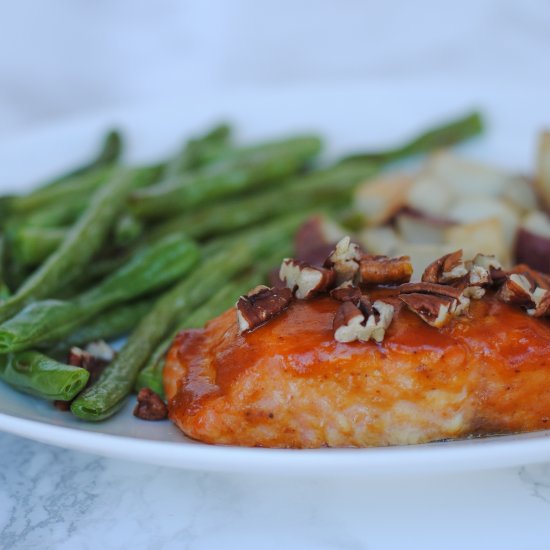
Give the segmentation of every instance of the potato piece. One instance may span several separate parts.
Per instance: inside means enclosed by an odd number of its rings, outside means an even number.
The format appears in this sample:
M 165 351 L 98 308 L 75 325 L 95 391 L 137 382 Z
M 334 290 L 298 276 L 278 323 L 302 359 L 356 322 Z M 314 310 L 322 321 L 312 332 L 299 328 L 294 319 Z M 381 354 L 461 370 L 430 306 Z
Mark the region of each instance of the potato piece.
M 534 212 L 525 219 L 519 230 L 516 247 L 516 261 L 519 263 L 525 263 L 535 269 L 546 273 L 550 273 L 550 220 L 544 212 Z
M 458 224 L 450 227 L 445 230 L 445 240 L 446 244 L 452 245 L 454 250 L 462 248 L 466 259 L 473 258 L 477 253 L 490 254 L 494 254 L 504 266 L 510 265 L 511 257 L 511 250 L 506 240 L 503 225 L 501 221 L 498 217 L 494 217 L 465 224 Z
M 407 193 L 412 183 L 412 178 L 406 174 L 396 174 L 386 175 L 366 182 L 358 188 L 355 194 L 354 202 L 356 210 L 362 214 L 367 225 L 373 226 L 383 224 L 390 220 L 399 210 L 405 206 L 406 202 Z
M 425 174 L 442 184 L 448 187 L 461 197 L 472 197 L 477 196 L 496 197 L 502 193 L 510 180 L 517 176 L 492 166 L 458 157 L 447 151 L 441 151 L 430 156 L 425 167 Z
M 541 132 L 539 139 L 537 158 L 536 178 L 535 180 L 536 188 L 544 205 L 548 209 L 550 209 L 550 131 Z
M 538 205 L 537 195 L 535 189 L 534 182 L 525 177 L 519 176 L 510 180 L 509 180 L 502 193 L 501 197 L 521 215 L 537 209 Z
M 535 211 L 525 217 L 521 225 L 525 229 L 535 234 L 546 237 L 550 238 L 550 219 L 546 213 L 541 211 Z
M 458 201 L 449 209 L 448 216 L 455 221 L 461 223 L 469 223 L 497 217 L 501 221 L 504 232 L 505 242 L 510 249 L 514 246 L 520 219 L 517 211 L 502 200 L 486 197 L 469 197 Z
M 383 227 L 369 228 L 361 231 L 357 238 L 359 242 L 369 254 L 393 256 L 397 254 L 397 250 L 403 248 L 404 244 L 402 240 L 395 230 L 389 226 L 381 226 Z
M 433 177 L 422 174 L 415 179 L 408 192 L 407 205 L 412 209 L 430 216 L 434 216 L 439 217 L 445 214 L 452 203 L 456 200 L 457 196 L 454 191 Z
M 409 243 L 420 244 L 442 244 L 444 241 L 444 230 L 452 223 L 449 222 L 413 212 L 404 212 L 396 216 L 396 226 L 403 239 Z

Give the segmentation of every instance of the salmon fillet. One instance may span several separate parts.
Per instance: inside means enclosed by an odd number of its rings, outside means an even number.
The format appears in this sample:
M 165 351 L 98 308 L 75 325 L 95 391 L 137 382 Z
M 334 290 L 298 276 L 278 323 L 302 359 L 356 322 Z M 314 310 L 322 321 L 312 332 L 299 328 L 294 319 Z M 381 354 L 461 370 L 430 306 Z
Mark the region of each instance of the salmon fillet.
M 208 443 L 217 444 L 287 448 L 358 447 L 412 444 L 444 439 L 546 429 L 550 413 L 550 322 L 530 317 L 522 310 L 498 301 L 492 293 L 472 303 L 468 313 L 440 329 L 431 327 L 402 305 L 396 297 L 386 293 L 383 298 L 395 306 L 394 318 L 382 343 L 368 342 L 341 343 L 334 340 L 332 322 L 340 303 L 327 296 L 294 302 L 278 317 L 248 334 L 239 334 L 234 308 L 208 323 L 204 329 L 182 331 L 176 338 L 167 357 L 164 378 L 170 417 L 187 436 Z

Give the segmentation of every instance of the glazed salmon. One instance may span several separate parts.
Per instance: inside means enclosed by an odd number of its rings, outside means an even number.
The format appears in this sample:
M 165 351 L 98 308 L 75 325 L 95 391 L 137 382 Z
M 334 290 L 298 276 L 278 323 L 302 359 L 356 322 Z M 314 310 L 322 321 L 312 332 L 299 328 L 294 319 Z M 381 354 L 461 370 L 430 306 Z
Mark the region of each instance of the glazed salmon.
M 188 437 L 212 444 L 289 448 L 356 447 L 412 444 L 444 439 L 546 429 L 550 416 L 550 322 L 532 318 L 519 308 L 500 302 L 490 291 L 483 299 L 473 302 L 468 313 L 440 329 L 427 325 L 391 294 L 383 297 L 395 306 L 394 317 L 383 342 L 340 343 L 334 340 L 332 323 L 339 303 L 328 296 L 295 301 L 279 317 L 249 333 L 240 335 L 234 308 L 208 323 L 204 329 L 183 331 L 176 338 L 167 358 L 164 377 L 170 417 Z

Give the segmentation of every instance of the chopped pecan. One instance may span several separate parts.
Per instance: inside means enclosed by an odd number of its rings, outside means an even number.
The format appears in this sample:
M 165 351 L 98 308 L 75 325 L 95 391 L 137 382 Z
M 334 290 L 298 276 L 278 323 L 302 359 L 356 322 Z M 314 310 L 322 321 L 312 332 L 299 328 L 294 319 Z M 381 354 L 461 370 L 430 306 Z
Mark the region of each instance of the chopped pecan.
M 342 303 L 335 316 L 333 324 L 334 332 L 334 336 L 337 341 L 345 343 L 358 340 L 364 342 L 368 341 L 371 338 L 377 342 L 382 342 L 386 330 L 392 321 L 394 309 L 392 305 L 381 301 L 377 301 L 372 304 L 364 297 L 356 304 L 350 301 L 346 301 Z
M 359 262 L 360 268 L 361 282 L 367 284 L 400 284 L 410 281 L 413 271 L 412 265 L 408 256 L 404 256 L 393 258 L 386 256 L 379 256 L 365 255 Z
M 324 266 L 328 268 L 333 268 L 336 274 L 336 284 L 340 284 L 346 281 L 351 281 L 355 282 L 359 276 L 359 263 L 363 256 L 363 254 L 359 246 L 351 241 L 350 237 L 346 236 L 339 241 L 334 249 L 326 260 Z
M 453 286 L 439 284 L 426 282 L 404 284 L 399 287 L 399 298 L 413 311 L 432 326 L 439 327 L 444 325 L 454 317 L 462 314 L 468 309 L 470 302 L 469 297 L 465 295 L 461 289 Z M 421 299 L 422 296 L 426 296 L 426 299 Z M 414 295 L 412 299 L 408 297 Z
M 457 300 L 451 297 L 447 296 L 431 294 L 412 293 L 410 294 L 404 294 L 399 296 L 400 300 L 412 311 L 420 317 L 427 323 L 434 327 L 439 328 L 448 323 L 453 318 L 453 312 L 456 308 L 457 304 Z
M 483 297 L 485 293 L 485 287 L 492 284 L 492 280 L 491 273 L 501 268 L 500 264 L 494 256 L 478 254 L 473 261 L 463 262 L 461 249 L 440 258 L 427 267 L 422 277 L 422 281 L 443 284 L 449 284 L 461 290 L 465 298 L 479 299 Z
M 96 358 L 105 361 L 109 362 L 113 360 L 116 354 L 114 350 L 108 343 L 103 340 L 99 340 L 88 343 L 85 348 L 85 351 L 89 353 Z
M 458 250 L 454 252 L 443 256 L 436 260 L 426 267 L 421 279 L 423 282 L 434 283 L 448 283 L 464 277 L 468 272 L 462 259 L 462 250 Z
M 137 395 L 137 404 L 134 409 L 133 414 L 140 419 L 152 421 L 165 420 L 168 416 L 168 409 L 161 397 L 149 388 L 142 388 Z
M 527 308 L 531 308 L 535 307 L 535 303 L 532 294 L 533 287 L 531 282 L 524 274 L 512 273 L 506 279 L 497 294 L 498 298 L 506 303 Z
M 335 299 L 342 302 L 350 301 L 354 302 L 358 302 L 361 298 L 362 294 L 361 289 L 353 285 L 352 281 L 347 281 L 330 291 L 330 296 Z
M 525 308 L 528 314 L 535 317 L 540 317 L 550 315 L 550 290 L 539 285 L 536 283 L 546 284 L 546 281 L 536 271 L 528 269 L 522 273 L 509 273 L 497 294 L 498 298 L 507 303 Z
M 529 266 L 525 264 L 519 264 L 504 273 L 504 279 L 506 276 L 514 273 L 524 275 L 530 282 L 533 288 L 538 287 L 545 289 L 550 290 L 550 276 L 546 274 L 540 272 L 533 269 Z
M 107 365 L 108 365 L 114 356 L 114 352 L 108 355 L 111 359 L 106 359 L 103 357 L 94 355 L 89 351 L 73 346 L 69 351 L 67 363 L 72 366 L 82 367 L 90 372 L 90 376 L 88 384 L 94 383 L 99 377 Z M 94 350 L 93 345 L 90 349 Z
M 287 258 L 283 260 L 279 274 L 280 279 L 284 282 L 286 287 L 293 291 L 297 299 L 305 299 L 310 297 L 319 292 L 325 291 L 333 284 L 335 277 L 334 271 L 325 268 L 312 266 L 304 262 Z
M 501 270 L 502 266 L 498 259 L 493 255 L 489 255 L 478 253 L 472 261 L 473 265 L 478 266 L 484 268 L 488 271 L 495 269 L 496 270 Z
M 363 313 L 359 308 L 359 307 L 350 301 L 343 302 L 337 311 L 333 322 L 334 336 L 337 341 L 345 343 L 354 341 L 359 339 L 364 330 L 364 324 L 365 318 Z
M 399 293 L 402 294 L 418 293 L 423 294 L 431 294 L 449 297 L 458 300 L 460 299 L 462 293 L 460 289 L 452 286 L 426 282 L 420 282 L 416 283 L 408 283 L 400 285 L 398 288 Z
M 528 314 L 534 317 L 541 317 L 550 315 L 550 292 L 547 290 L 539 287 L 532 293 L 535 303 L 535 307 L 527 310 Z
M 270 288 L 262 285 L 253 289 L 245 296 L 241 296 L 236 304 L 237 316 L 240 332 L 250 331 L 264 323 L 270 319 L 280 314 L 290 303 L 292 299 L 292 293 L 290 289 L 286 288 Z

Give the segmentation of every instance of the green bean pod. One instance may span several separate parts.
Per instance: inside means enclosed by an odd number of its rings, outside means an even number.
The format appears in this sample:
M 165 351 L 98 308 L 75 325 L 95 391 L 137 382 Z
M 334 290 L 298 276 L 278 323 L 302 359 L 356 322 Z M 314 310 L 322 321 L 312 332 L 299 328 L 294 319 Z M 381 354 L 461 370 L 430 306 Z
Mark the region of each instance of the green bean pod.
M 36 351 L 27 351 L 14 354 L 0 356 L 0 379 L 19 390 L 47 400 L 57 400 L 70 401 L 83 390 L 89 379 L 90 373 L 85 369 L 60 363 Z
M 48 355 L 55 355 L 66 352 L 73 346 L 81 346 L 99 340 L 111 341 L 123 336 L 130 332 L 152 308 L 157 297 L 145 298 L 139 301 L 115 306 L 95 316 L 62 339 L 45 342 L 39 346 L 47 350 Z
M 467 139 L 479 135 L 483 130 L 483 120 L 479 112 L 472 112 L 454 120 L 445 122 L 424 132 L 399 146 L 384 151 L 359 153 L 345 157 L 344 162 L 357 160 L 384 163 L 396 161 L 406 157 L 419 154 L 428 153 L 439 148 L 449 147 Z
M 0 325 L 0 353 L 8 353 L 30 348 L 43 342 L 63 338 L 85 322 L 104 310 L 124 302 L 158 290 L 172 283 L 189 272 L 199 259 L 199 252 L 197 246 L 187 238 L 181 235 L 171 235 L 138 252 L 133 259 L 98 285 L 72 301 L 46 300 L 31 303 L 10 319 Z
M 283 179 L 295 173 L 302 168 L 318 154 L 321 148 L 321 142 L 317 137 L 303 136 L 242 150 L 238 153 L 195 172 L 184 176 L 179 180 L 155 185 L 132 194 L 130 204 L 132 211 L 139 217 L 146 219 L 162 218 L 209 203 L 216 200 L 238 194 L 266 183 Z
M 106 184 L 95 193 L 90 204 L 78 221 L 71 229 L 60 246 L 23 284 L 13 296 L 0 305 L 0 323 L 10 318 L 32 300 L 47 297 L 74 281 L 92 258 L 104 244 L 109 232 L 122 208 L 128 192 L 140 185 L 143 181 L 131 171 L 121 170 Z

